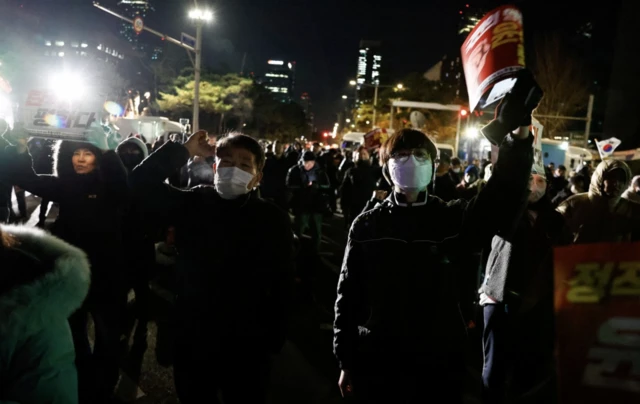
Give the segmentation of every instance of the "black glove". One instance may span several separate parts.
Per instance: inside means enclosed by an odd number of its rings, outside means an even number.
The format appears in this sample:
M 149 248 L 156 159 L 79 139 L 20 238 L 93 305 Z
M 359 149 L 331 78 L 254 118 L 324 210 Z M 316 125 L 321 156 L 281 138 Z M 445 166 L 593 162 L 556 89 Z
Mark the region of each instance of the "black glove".
M 532 122 L 530 116 L 541 100 L 543 93 L 530 71 L 526 69 L 521 69 L 516 76 L 516 83 L 510 92 L 504 97 L 496 108 L 494 120 L 487 125 L 481 131 L 485 137 L 494 145 L 500 145 L 504 136 L 522 126 L 530 126 Z

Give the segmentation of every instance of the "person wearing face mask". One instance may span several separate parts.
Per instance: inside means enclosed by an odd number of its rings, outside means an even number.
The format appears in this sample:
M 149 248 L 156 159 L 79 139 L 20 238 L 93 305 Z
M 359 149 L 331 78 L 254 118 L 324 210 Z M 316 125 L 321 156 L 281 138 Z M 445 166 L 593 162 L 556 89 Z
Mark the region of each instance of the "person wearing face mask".
M 457 185 L 462 181 L 463 173 L 461 162 L 459 158 L 458 157 L 455 157 L 451 158 L 451 165 L 450 172 L 454 181 L 455 185 Z
M 170 141 L 161 147 L 135 168 L 131 176 L 131 185 L 147 216 L 152 217 L 163 227 L 172 224 L 175 228 L 175 244 L 177 251 L 176 344 L 175 348 L 174 373 L 177 394 L 182 404 L 201 403 L 204 397 L 216 397 L 219 391 L 226 403 L 265 403 L 270 367 L 270 355 L 278 352 L 283 345 L 293 284 L 293 232 L 288 214 L 273 204 L 260 198 L 256 189 L 261 179 L 265 160 L 264 150 L 255 139 L 237 132 L 218 140 L 215 150 L 207 141 L 207 132 L 201 131 L 192 135 L 184 145 Z M 215 154 L 214 185 L 203 185 L 187 190 L 177 189 L 165 183 L 167 177 L 194 156 L 209 157 Z
M 553 283 L 553 247 L 568 244 L 571 239 L 562 217 L 553 207 L 547 194 L 548 185 L 543 165 L 534 165 L 531 172 L 529 194 L 526 208 L 519 221 L 515 232 L 507 236 L 495 235 L 492 241 L 483 283 L 480 289 L 480 304 L 483 308 L 484 318 L 483 342 L 484 346 L 484 365 L 483 369 L 484 403 L 497 404 L 517 399 L 524 394 L 530 393 L 534 402 L 552 402 L 555 395 L 553 367 L 554 334 Z
M 598 165 L 593 174 L 587 192 L 571 196 L 558 206 L 557 210 L 562 214 L 573 236 L 575 243 L 594 243 L 601 242 L 634 241 L 640 239 L 640 205 L 622 198 L 623 191 L 627 189 L 632 177 L 630 169 L 623 161 L 613 160 L 604 160 Z
M 385 142 L 380 153 L 384 175 L 394 188 L 386 200 L 358 216 L 351 227 L 338 284 L 334 326 L 334 353 L 341 369 L 339 386 L 343 395 L 353 394 L 365 403 L 415 403 L 428 401 L 434 397 L 447 396 L 447 403 L 461 403 L 464 368 L 465 327 L 458 308 L 458 285 L 451 262 L 461 255 L 460 244 L 479 248 L 492 236 L 515 220 L 525 199 L 532 160 L 532 137 L 529 133 L 530 112 L 510 121 L 491 180 L 472 202 L 458 200 L 447 203 L 432 195 L 437 148 L 427 135 L 417 130 L 403 129 L 395 133 Z M 474 269 L 469 269 L 467 276 L 475 277 Z

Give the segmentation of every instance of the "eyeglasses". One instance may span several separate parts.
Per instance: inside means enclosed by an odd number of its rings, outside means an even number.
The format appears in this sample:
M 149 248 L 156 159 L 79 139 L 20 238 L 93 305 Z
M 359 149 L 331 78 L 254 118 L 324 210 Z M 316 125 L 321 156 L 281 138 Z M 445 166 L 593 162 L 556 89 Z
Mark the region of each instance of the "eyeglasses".
M 430 155 L 426 150 L 422 149 L 415 149 L 411 150 L 404 150 L 392 153 L 390 157 L 392 159 L 398 160 L 402 162 L 407 162 L 409 158 L 412 154 L 419 162 L 424 162 L 430 159 Z

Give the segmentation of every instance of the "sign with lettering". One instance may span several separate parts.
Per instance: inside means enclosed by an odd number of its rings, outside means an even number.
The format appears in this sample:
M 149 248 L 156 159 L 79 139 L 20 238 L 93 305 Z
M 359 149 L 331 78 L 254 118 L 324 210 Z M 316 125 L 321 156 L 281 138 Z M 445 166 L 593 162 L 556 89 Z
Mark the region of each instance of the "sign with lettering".
M 28 92 L 26 98 L 19 108 L 18 114 L 26 130 L 31 136 L 57 139 L 84 140 L 91 124 L 96 121 L 100 121 L 103 108 L 101 98 L 97 97 L 93 99 L 83 99 L 82 101 L 74 102 L 58 98 L 54 92 L 44 89 L 33 89 Z
M 559 395 L 561 404 L 576 403 L 624 403 L 639 402 L 640 398 L 640 243 L 603 243 L 578 245 L 555 249 L 555 300 L 558 358 Z
M 469 97 L 469 103 L 471 110 L 480 109 L 497 102 L 509 92 L 515 83 L 514 74 L 525 66 L 524 41 L 522 19 L 522 14 L 515 6 L 507 5 L 493 10 L 480 20 L 471 32 L 463 44 L 461 50 L 461 55 Z

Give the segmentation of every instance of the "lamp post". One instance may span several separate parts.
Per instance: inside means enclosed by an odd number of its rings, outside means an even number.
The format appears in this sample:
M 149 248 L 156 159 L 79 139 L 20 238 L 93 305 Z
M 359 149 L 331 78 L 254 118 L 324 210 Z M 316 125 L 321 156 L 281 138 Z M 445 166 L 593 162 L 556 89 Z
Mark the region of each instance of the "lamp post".
M 377 115 L 376 111 L 378 96 L 378 91 L 379 87 L 394 88 L 398 90 L 402 90 L 404 88 L 403 84 L 398 84 L 394 86 L 392 85 L 381 85 L 376 80 L 376 84 L 371 84 L 363 83 L 359 85 L 363 86 L 374 87 L 373 115 L 372 120 L 372 127 L 375 128 Z M 357 84 L 355 80 L 350 80 L 349 85 L 354 86 Z
M 198 9 L 194 9 L 189 12 L 189 17 L 195 21 L 196 25 L 195 63 L 194 70 L 194 94 L 193 117 L 193 122 L 192 127 L 194 132 L 199 131 L 199 106 L 200 84 L 201 70 L 202 28 L 205 23 L 211 21 L 213 18 L 213 13 L 210 11 Z

